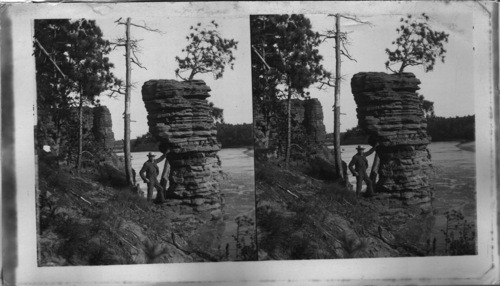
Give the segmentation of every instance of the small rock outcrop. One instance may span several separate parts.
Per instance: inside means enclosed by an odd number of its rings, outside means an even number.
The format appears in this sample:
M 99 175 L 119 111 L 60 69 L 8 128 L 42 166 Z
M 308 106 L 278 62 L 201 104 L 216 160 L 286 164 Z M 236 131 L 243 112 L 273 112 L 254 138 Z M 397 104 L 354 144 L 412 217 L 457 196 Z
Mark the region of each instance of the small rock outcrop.
M 181 82 L 173 80 L 151 80 L 144 83 L 142 90 L 142 95 L 148 114 L 149 131 L 160 143 L 160 152 L 169 147 L 168 161 L 171 167 L 169 179 L 170 185 L 168 192 L 172 197 L 168 199 L 168 204 L 174 207 L 178 207 L 181 213 L 196 213 L 200 217 L 207 220 L 218 220 L 222 218 L 222 199 L 220 195 L 219 182 L 221 175 L 221 163 L 217 153 L 221 148 L 216 138 L 217 131 L 211 113 L 211 107 L 206 99 L 209 95 L 210 88 L 202 81 Z
M 292 115 L 295 121 L 299 124 L 303 126 L 309 141 L 316 143 L 321 143 L 325 141 L 326 133 L 325 126 L 323 122 L 324 117 L 323 114 L 322 106 L 319 100 L 315 98 L 310 98 L 312 99 L 300 100 L 298 99 L 292 100 Z
M 112 130 L 112 123 L 111 114 L 109 110 L 106 106 L 99 106 L 94 108 L 93 109 L 93 125 L 92 129 L 95 139 L 98 144 L 102 144 L 103 147 L 107 149 L 113 149 L 114 145 L 114 134 Z
M 358 125 L 370 135 L 370 142 L 378 141 L 380 145 L 377 152 L 380 159 L 379 172 L 380 179 L 377 184 L 377 191 L 402 199 L 408 205 L 418 205 L 424 208 L 430 207 L 432 192 L 429 185 L 428 176 L 431 166 L 430 155 L 427 145 L 431 142 L 427 132 L 427 123 L 423 113 L 420 100 L 416 92 L 419 88 L 420 81 L 412 73 L 394 74 L 390 75 L 385 73 L 373 72 L 363 72 L 354 75 L 351 81 L 351 87 L 357 106 Z

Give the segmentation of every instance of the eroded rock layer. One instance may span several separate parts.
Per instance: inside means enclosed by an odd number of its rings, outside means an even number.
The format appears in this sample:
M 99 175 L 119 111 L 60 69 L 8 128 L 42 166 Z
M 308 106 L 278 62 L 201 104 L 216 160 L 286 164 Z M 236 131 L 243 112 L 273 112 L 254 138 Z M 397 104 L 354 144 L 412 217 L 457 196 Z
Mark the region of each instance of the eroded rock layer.
M 180 82 L 173 80 L 149 80 L 142 86 L 142 94 L 148 114 L 149 131 L 160 143 L 160 149 L 169 148 L 168 160 L 171 167 L 169 179 L 170 184 L 168 192 L 173 197 L 168 200 L 169 205 L 179 207 L 184 213 L 199 213 L 206 218 L 215 219 L 220 219 L 222 215 L 222 201 L 219 188 L 219 181 L 221 174 L 221 163 L 217 154 L 220 149 L 220 145 L 216 138 L 217 131 L 211 113 L 211 108 L 207 100 L 210 89 L 203 81 Z
M 408 204 L 416 204 L 429 205 L 432 195 L 428 180 L 428 174 L 431 165 L 430 156 L 427 146 L 431 141 L 427 133 L 427 123 L 421 105 L 421 101 L 416 92 L 419 88 L 420 81 L 411 73 L 404 73 L 400 75 L 390 75 L 385 73 L 363 72 L 354 75 L 351 81 L 351 87 L 357 106 L 357 115 L 359 124 L 370 136 L 370 142 L 379 142 L 380 146 L 377 151 L 380 158 L 379 174 L 380 178 L 377 184 L 377 191 L 390 194 L 398 197 Z
M 93 109 L 93 132 L 95 139 L 98 144 L 102 144 L 104 148 L 108 149 L 112 149 L 114 145 L 114 134 L 112 130 L 112 123 L 111 114 L 109 110 L 106 106 L 98 106 Z
M 325 139 L 326 133 L 325 126 L 323 122 L 323 113 L 322 106 L 319 100 L 315 98 L 303 100 L 296 99 L 292 100 L 292 115 L 294 120 L 299 124 L 303 126 L 308 138 L 311 142 L 318 143 L 323 143 Z

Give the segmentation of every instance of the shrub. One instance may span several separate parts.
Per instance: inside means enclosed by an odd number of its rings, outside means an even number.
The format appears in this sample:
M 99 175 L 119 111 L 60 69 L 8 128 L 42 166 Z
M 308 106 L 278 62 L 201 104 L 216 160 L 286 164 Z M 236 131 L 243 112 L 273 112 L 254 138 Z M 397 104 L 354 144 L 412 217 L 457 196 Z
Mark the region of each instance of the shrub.
M 446 228 L 442 231 L 445 236 L 446 254 L 449 255 L 472 255 L 476 254 L 476 241 L 475 236 L 476 232 L 473 224 L 468 222 L 467 221 L 464 216 L 460 211 L 453 210 L 445 212 L 446 219 L 447 221 Z

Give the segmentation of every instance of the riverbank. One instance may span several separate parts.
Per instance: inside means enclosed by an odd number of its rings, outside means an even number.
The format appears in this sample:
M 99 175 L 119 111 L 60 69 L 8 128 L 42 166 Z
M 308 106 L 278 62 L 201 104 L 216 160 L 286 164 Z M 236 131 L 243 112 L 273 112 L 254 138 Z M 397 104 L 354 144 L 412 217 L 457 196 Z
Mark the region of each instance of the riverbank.
M 224 230 L 224 224 L 219 221 L 206 223 L 199 221 L 195 215 L 180 215 L 168 207 L 147 202 L 145 198 L 131 190 L 126 184 L 123 169 L 108 161 L 84 170 L 77 176 L 72 169 L 62 166 L 50 165 L 42 160 L 39 164 L 38 215 L 38 266 L 108 265 L 126 264 L 173 263 L 220 261 L 226 257 L 218 242 Z
M 244 148 L 227 148 L 221 149 L 218 153 L 221 163 L 222 170 L 224 175 L 220 183 L 220 189 L 221 195 L 225 201 L 223 209 L 224 215 L 224 228 L 221 234 L 220 241 L 220 245 L 224 253 L 224 260 L 255 260 L 255 197 L 253 147 L 248 147 Z M 132 166 L 138 173 L 147 158 L 148 152 L 132 152 Z M 137 176 L 138 184 L 144 197 L 147 190 L 146 184 Z M 162 170 L 164 162 L 158 164 Z M 152 194 L 156 197 L 156 189 Z M 159 152 L 156 150 L 155 154 L 159 156 Z M 119 156 L 123 156 L 123 153 L 118 153 Z
M 432 249 L 427 242 L 434 220 L 431 213 L 423 214 L 420 209 L 402 205 L 399 201 L 376 196 L 371 198 L 356 198 L 355 193 L 335 182 L 315 179 L 298 169 L 291 167 L 288 171 L 275 162 L 256 162 L 257 232 L 258 232 L 259 260 L 324 259 L 422 256 L 431 255 Z
M 476 203 L 476 174 L 475 153 L 461 148 L 459 142 L 434 142 L 429 145 L 429 149 L 432 156 L 432 162 L 434 173 L 429 176 L 429 183 L 433 187 L 434 197 L 432 203 L 435 214 L 436 222 L 432 234 L 433 240 L 435 237 L 437 242 L 436 251 L 436 255 L 449 255 L 450 249 L 446 242 L 446 235 L 443 233 L 449 225 L 450 213 L 457 212 L 463 217 L 461 225 L 470 224 L 466 233 L 467 237 L 461 238 L 459 233 L 455 233 L 455 239 L 462 239 L 464 246 L 461 247 L 466 254 L 475 254 L 475 228 L 477 220 L 476 212 L 477 208 Z M 474 142 L 467 142 L 465 145 L 473 146 Z M 469 232 L 474 231 L 474 234 Z
M 475 152 L 475 141 L 469 141 L 471 142 L 466 142 L 457 144 L 456 146 L 461 149 L 467 151 Z

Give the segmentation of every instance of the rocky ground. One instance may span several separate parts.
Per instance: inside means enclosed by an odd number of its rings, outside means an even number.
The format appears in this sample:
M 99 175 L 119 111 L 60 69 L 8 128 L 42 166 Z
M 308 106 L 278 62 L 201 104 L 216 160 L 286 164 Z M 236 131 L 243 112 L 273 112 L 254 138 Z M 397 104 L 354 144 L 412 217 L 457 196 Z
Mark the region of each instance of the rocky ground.
M 124 184 L 123 174 L 109 163 L 100 164 L 99 172 L 87 171 L 78 176 L 63 168 L 50 166 L 42 161 L 39 164 L 38 237 L 38 266 L 95 265 L 191 262 L 214 261 L 224 260 L 225 255 L 224 250 L 214 243 L 224 231 L 224 224 L 219 222 L 201 224 L 194 215 L 179 215 L 163 205 L 150 204 L 142 197 L 133 193 Z
M 355 198 L 355 193 L 335 183 L 314 178 L 296 166 L 287 171 L 275 162 L 256 162 L 256 176 L 257 216 L 259 260 L 318 259 L 419 256 L 432 255 L 432 242 L 427 240 L 435 218 L 431 213 L 424 214 L 418 207 L 413 208 L 405 205 L 400 201 L 378 195 L 372 198 Z

